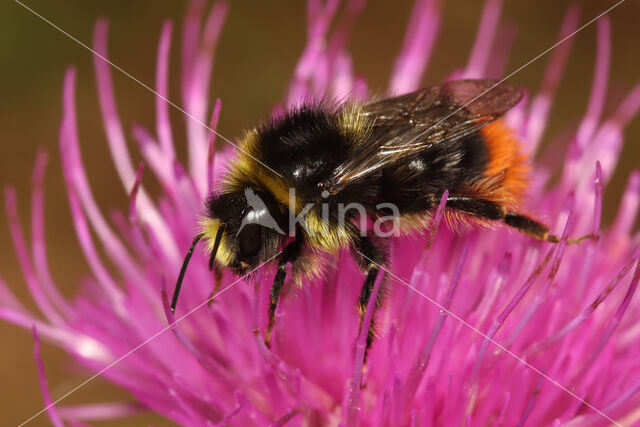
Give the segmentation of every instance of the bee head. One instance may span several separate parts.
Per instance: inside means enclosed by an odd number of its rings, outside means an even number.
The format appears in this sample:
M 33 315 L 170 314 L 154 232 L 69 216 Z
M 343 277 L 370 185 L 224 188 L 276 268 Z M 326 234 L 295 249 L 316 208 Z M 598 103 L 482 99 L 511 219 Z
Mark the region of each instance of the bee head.
M 244 274 L 253 270 L 262 263 L 269 260 L 277 254 L 282 241 L 286 236 L 286 221 L 285 216 L 275 200 L 266 192 L 247 187 L 243 190 L 210 197 L 206 203 L 206 214 L 201 223 L 203 237 L 207 240 L 208 248 L 211 253 L 211 266 L 214 261 L 223 266 L 228 266 L 235 274 Z

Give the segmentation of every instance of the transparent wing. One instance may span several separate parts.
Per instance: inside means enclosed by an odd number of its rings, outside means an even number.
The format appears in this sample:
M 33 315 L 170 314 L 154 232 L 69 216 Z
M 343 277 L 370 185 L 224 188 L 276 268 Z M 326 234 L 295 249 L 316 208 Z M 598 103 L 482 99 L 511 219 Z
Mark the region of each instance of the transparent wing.
M 519 102 L 522 97 L 521 91 L 504 84 L 489 80 L 460 80 L 447 82 L 404 95 L 371 102 L 361 107 L 361 114 L 373 122 L 371 136 L 364 142 L 353 148 L 353 153 L 334 172 L 328 182 L 328 189 L 331 194 L 336 194 L 347 185 L 355 181 L 362 180 L 401 159 L 427 150 L 435 144 L 444 144 L 461 139 L 475 132 L 507 111 Z

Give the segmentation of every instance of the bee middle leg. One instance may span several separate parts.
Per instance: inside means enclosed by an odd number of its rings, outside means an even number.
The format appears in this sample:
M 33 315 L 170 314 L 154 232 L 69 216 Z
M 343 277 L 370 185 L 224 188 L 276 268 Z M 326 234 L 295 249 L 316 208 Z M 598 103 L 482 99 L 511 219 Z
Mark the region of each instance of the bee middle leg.
M 371 240 L 370 238 L 360 236 L 353 247 L 354 256 L 360 268 L 366 275 L 358 301 L 358 308 L 360 319 L 360 329 L 362 327 L 368 304 L 373 292 L 375 282 L 381 267 L 387 264 L 387 256 L 385 248 L 381 245 Z M 364 366 L 366 365 L 367 355 L 376 334 L 375 312 L 382 303 L 384 294 L 383 283 L 380 287 L 376 296 L 373 316 L 367 332 L 366 345 L 364 357 Z
M 286 275 L 286 268 L 287 264 L 294 262 L 298 259 L 302 250 L 302 245 L 303 239 L 299 233 L 296 233 L 296 238 L 284 248 L 283 252 L 279 260 L 276 274 L 271 288 L 268 317 L 268 324 L 264 342 L 267 347 L 270 348 L 270 344 L 272 332 L 275 322 L 275 313 Z
M 545 241 L 556 243 L 560 242 L 560 237 L 555 235 L 550 234 L 550 230 L 548 226 L 529 217 L 515 212 L 509 212 L 497 203 L 489 200 L 464 196 L 458 196 L 454 195 L 447 198 L 447 207 L 455 209 L 472 216 L 477 216 L 485 219 L 499 221 L 537 240 Z M 596 238 L 591 234 L 587 235 L 568 239 L 568 243 L 572 244 L 576 244 L 588 239 Z

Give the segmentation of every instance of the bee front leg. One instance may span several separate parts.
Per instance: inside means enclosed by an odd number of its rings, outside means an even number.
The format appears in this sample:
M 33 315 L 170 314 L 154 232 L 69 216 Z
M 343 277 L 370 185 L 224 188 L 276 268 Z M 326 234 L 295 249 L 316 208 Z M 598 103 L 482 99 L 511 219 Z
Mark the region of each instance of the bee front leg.
M 276 274 L 271 288 L 269 309 L 268 316 L 268 324 L 264 342 L 267 347 L 270 348 L 270 344 L 272 332 L 275 322 L 275 313 L 280 295 L 286 275 L 286 265 L 296 261 L 301 254 L 303 238 L 299 234 L 301 233 L 296 233 L 296 237 L 294 241 L 290 243 L 285 247 L 279 260 Z
M 213 291 L 210 293 L 209 297 L 208 306 L 211 308 L 217 299 L 213 297 L 215 297 L 219 291 L 222 283 L 223 271 L 221 267 L 217 264 L 212 266 L 214 273 L 215 282 Z

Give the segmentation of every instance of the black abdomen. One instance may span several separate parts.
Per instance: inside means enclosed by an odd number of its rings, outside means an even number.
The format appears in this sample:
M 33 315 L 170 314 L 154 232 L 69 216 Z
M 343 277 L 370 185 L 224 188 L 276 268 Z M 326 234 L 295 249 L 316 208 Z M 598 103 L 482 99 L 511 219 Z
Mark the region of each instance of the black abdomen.
M 434 145 L 415 156 L 408 156 L 383 170 L 380 184 L 379 201 L 396 204 L 402 214 L 423 211 L 431 208 L 434 204 L 439 202 L 440 195 L 447 189 L 452 195 L 465 186 L 473 183 L 483 176 L 490 156 L 482 133 L 478 132 L 462 140 L 453 142 L 442 142 Z

